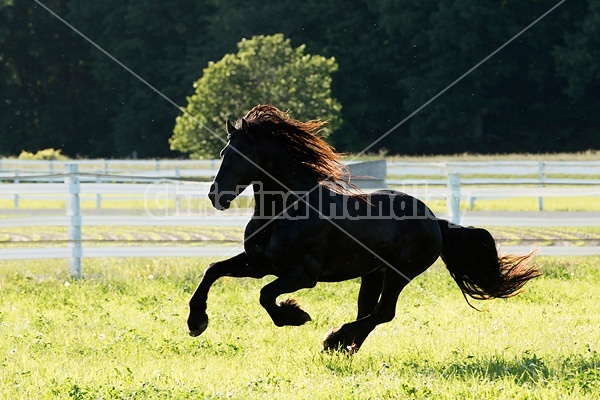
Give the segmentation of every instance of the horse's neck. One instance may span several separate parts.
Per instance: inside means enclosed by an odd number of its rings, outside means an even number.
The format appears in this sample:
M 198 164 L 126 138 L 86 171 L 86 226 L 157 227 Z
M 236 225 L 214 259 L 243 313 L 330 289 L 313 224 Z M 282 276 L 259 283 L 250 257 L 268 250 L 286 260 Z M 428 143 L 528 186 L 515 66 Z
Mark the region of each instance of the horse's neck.
M 320 184 L 315 180 L 302 171 L 291 168 L 288 165 L 286 172 L 263 177 L 259 183 L 253 185 L 255 201 L 255 211 L 260 212 L 267 210 L 272 213 L 278 214 L 298 200 L 303 198 L 306 199 L 309 193 L 315 193 L 320 188 Z

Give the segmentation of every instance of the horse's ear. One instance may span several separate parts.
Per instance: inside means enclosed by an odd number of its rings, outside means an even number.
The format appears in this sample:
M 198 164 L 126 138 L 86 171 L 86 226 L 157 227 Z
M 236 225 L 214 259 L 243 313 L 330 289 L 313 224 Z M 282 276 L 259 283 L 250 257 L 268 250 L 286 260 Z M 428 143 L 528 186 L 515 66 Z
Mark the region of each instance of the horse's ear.
M 242 131 L 247 134 L 248 134 L 249 130 L 248 124 L 246 120 L 242 118 Z
M 232 134 L 235 130 L 235 128 L 231 123 L 229 119 L 227 119 L 226 122 L 226 130 L 228 135 Z

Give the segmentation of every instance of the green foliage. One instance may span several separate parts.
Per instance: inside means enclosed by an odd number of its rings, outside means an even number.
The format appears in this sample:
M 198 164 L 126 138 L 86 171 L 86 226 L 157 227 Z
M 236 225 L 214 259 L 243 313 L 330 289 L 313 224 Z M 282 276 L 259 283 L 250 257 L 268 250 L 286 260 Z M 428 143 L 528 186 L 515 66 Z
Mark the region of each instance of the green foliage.
M 183 109 L 185 113 L 177 118 L 173 136 L 170 140 L 171 149 L 187 153 L 196 158 L 216 158 L 225 141 L 224 122 L 226 118 L 237 118 L 242 116 L 253 106 L 259 104 L 273 104 L 279 108 L 291 110 L 296 119 L 305 120 L 318 118 L 330 121 L 323 132 L 324 137 L 340 126 L 341 121 L 340 116 L 341 106 L 331 95 L 332 74 L 338 69 L 335 59 L 316 55 L 307 54 L 305 45 L 293 48 L 290 40 L 285 38 L 283 34 L 276 34 L 271 36 L 256 36 L 238 43 L 238 52 L 234 54 L 227 54 L 219 62 L 212 62 L 204 69 L 202 77 L 194 83 L 195 93 L 187 99 L 189 104 Z
M 600 35 L 600 2 L 589 2 L 587 11 L 585 17 L 578 21 L 577 25 L 579 29 L 575 32 L 566 33 L 566 46 L 557 48 L 555 52 L 556 63 L 559 74 L 567 80 L 568 84 L 565 90 L 572 98 L 580 98 L 585 96 L 587 91 L 594 89 L 593 82 L 600 80 L 600 65 L 597 61 L 600 57 L 600 46 L 597 39 Z
M 0 393 L 7 399 L 29 398 L 134 399 L 169 398 L 180 399 L 219 398 L 356 399 L 397 398 L 420 399 L 598 399 L 600 388 L 600 351 L 598 337 L 600 268 L 597 257 L 536 258 L 545 275 L 529 283 L 524 293 L 510 299 L 477 304 L 487 312 L 476 312 L 468 306 L 445 268 L 438 263 L 407 286 L 400 296 L 395 320 L 376 328 L 357 355 L 320 353 L 320 341 L 328 328 L 353 319 L 356 311 L 357 281 L 322 284 L 294 295 L 314 319 L 304 326 L 276 328 L 258 301 L 259 291 L 269 280 L 221 278 L 211 289 L 208 306 L 209 328 L 200 338 L 190 338 L 186 333 L 187 302 L 205 267 L 216 259 L 96 259 L 84 261 L 84 279 L 75 282 L 65 276 L 66 263 L 62 260 L 0 261 L 0 325 L 3 329 L 0 338 Z
M 180 105 L 184 100 L 186 87 L 196 76 L 198 66 L 213 55 L 206 45 L 215 39 L 206 33 L 214 0 L 197 0 L 184 3 L 179 0 L 168 0 L 157 2 L 142 0 L 124 2 L 119 0 L 106 0 L 101 2 L 69 2 L 69 17 L 84 33 L 106 49 L 109 53 L 172 101 Z M 106 157 L 107 153 L 121 157 L 130 157 L 134 151 L 138 157 L 151 157 L 173 155 L 169 150 L 168 141 L 178 109 L 103 54 L 85 42 L 87 50 L 83 70 L 88 70 L 97 89 L 94 94 L 101 106 L 91 115 L 101 117 L 100 126 L 94 129 L 103 135 L 90 150 L 103 149 L 101 156 Z
M 18 159 L 25 160 L 68 160 L 69 158 L 61 153 L 61 148 L 56 150 L 52 148 L 47 148 L 49 149 L 39 150 L 35 154 L 27 151 L 22 151 L 18 157 Z
M 181 111 L 172 104 L 185 104 L 189 86 L 208 62 L 236 52 L 236 44 L 243 38 L 282 32 L 293 44 L 306 43 L 305 54 L 319 54 L 335 61 L 339 68 L 330 93 L 343 107 L 328 139 L 341 151 L 360 151 L 556 4 L 538 0 L 425 0 L 417 3 L 406 0 L 316 0 L 249 3 L 243 0 L 151 1 L 146 0 L 89 2 L 53 0 L 49 7 L 164 95 L 170 103 L 33 2 L 0 0 L 0 155 L 16 155 L 23 149 L 63 148 L 64 154 L 99 157 L 162 157 L 179 155 L 168 147 L 174 120 Z M 597 41 L 600 11 L 597 0 L 567 1 L 370 150 L 374 153 L 387 149 L 390 154 L 507 153 L 578 151 L 600 148 L 598 96 L 599 47 Z M 238 116 L 257 103 L 275 102 L 283 96 L 279 94 L 234 107 L 214 110 L 201 121 L 222 133 L 222 116 Z M 308 114 L 294 108 L 295 104 L 282 102 L 297 116 L 328 117 L 322 113 Z M 215 101 L 236 101 L 217 94 Z M 182 141 L 174 147 L 201 145 Z
M 547 146 L 558 148 L 565 135 L 572 134 L 572 129 L 552 135 L 557 126 L 568 127 L 566 119 L 577 110 L 555 84 L 556 74 L 552 67 L 552 50 L 563 41 L 557 33 L 573 29 L 573 22 L 567 18 L 574 8 L 566 5 L 537 24 L 511 44 L 469 74 L 406 123 L 405 135 L 395 135 L 386 142 L 394 149 L 404 146 L 409 152 L 422 153 L 434 148 L 444 153 L 461 153 L 467 145 L 474 152 L 508 152 L 516 147 L 543 150 Z M 382 26 L 390 36 L 402 37 L 404 41 L 396 43 L 397 53 L 405 70 L 396 82 L 403 93 L 404 110 L 407 114 L 423 105 L 527 26 L 548 8 L 548 3 L 536 1 L 516 1 L 428 0 L 416 4 L 408 0 L 383 0 L 372 3 L 378 12 Z

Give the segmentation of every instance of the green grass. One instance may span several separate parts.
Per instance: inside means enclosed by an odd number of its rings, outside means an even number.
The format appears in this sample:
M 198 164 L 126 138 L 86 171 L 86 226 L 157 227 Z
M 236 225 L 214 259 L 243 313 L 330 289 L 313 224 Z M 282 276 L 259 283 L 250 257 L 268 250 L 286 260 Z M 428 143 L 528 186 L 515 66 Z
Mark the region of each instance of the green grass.
M 476 211 L 539 211 L 538 197 L 527 198 L 521 197 L 519 198 L 491 199 L 476 199 L 473 210 Z M 580 211 L 595 212 L 600 211 L 600 198 L 588 196 L 582 196 L 578 197 L 548 197 L 543 199 L 543 207 L 544 211 Z M 461 209 L 469 209 L 469 202 L 461 202 Z
M 200 338 L 189 338 L 186 331 L 187 301 L 210 259 L 164 259 L 114 259 L 84 260 L 82 281 L 72 281 L 65 275 L 66 261 L 5 261 L 0 263 L 0 392 L 5 399 L 49 399 L 60 398 L 88 399 L 209 398 L 345 399 L 368 398 L 495 399 L 600 399 L 600 354 L 598 330 L 600 325 L 600 261 L 596 258 L 537 258 L 546 275 L 530 283 L 525 292 L 515 298 L 476 304 L 485 312 L 473 311 L 464 301 L 460 292 L 440 263 L 435 265 L 409 285 L 401 295 L 395 320 L 376 329 L 356 356 L 320 353 L 320 341 L 329 328 L 354 318 L 358 281 L 321 285 L 294 295 L 314 319 L 303 327 L 276 328 L 258 302 L 259 289 L 270 279 L 259 280 L 224 278 L 215 284 L 209 298 L 208 313 L 211 320 L 208 330 Z

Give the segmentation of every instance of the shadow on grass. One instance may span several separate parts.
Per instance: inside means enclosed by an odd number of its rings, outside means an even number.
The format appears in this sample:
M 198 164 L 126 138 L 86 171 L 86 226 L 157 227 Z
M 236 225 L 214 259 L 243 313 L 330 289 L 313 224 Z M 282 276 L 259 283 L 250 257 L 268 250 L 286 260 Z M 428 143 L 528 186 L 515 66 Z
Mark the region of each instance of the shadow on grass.
M 446 378 L 457 378 L 461 380 L 472 378 L 492 381 L 500 379 L 512 378 L 516 384 L 521 385 L 530 383 L 535 384 L 542 384 L 549 381 L 561 381 L 568 386 L 577 386 L 586 391 L 596 390 L 600 389 L 600 354 L 594 351 L 590 351 L 586 354 L 576 354 L 546 363 L 544 359 L 531 352 L 525 351 L 522 356 L 511 359 L 505 359 L 500 356 L 494 356 L 488 359 L 478 360 L 468 355 L 466 360 L 454 362 L 446 365 L 439 371 Z
M 319 362 L 333 374 L 341 377 L 363 374 L 367 371 L 379 374 L 387 374 L 391 373 L 399 377 L 426 376 L 447 381 L 469 381 L 490 382 L 504 380 L 512 381 L 519 386 L 561 386 L 570 391 L 576 390 L 585 393 L 597 393 L 600 389 L 600 354 L 588 348 L 585 353 L 553 358 L 546 360 L 532 352 L 526 351 L 519 356 L 512 358 L 506 358 L 501 355 L 494 355 L 487 358 L 477 358 L 473 356 L 467 356 L 460 360 L 459 355 L 451 360 L 437 362 L 425 359 L 415 359 L 403 362 L 393 357 L 376 358 L 370 357 L 360 360 L 342 353 L 328 353 L 319 355 Z

